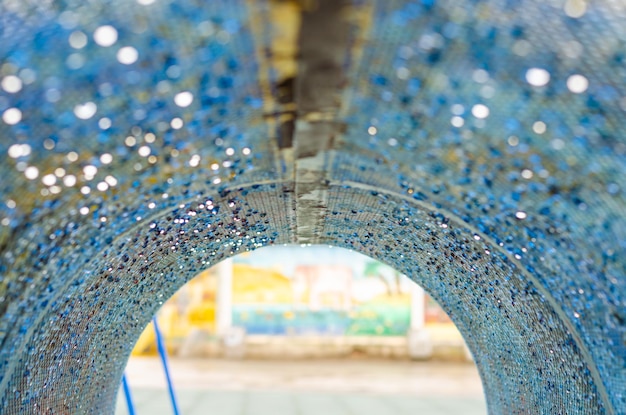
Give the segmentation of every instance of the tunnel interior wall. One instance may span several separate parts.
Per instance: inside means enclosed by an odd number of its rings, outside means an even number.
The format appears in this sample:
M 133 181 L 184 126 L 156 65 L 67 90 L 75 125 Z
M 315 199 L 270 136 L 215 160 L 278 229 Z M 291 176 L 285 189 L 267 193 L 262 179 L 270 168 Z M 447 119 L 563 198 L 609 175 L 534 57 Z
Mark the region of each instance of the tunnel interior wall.
M 446 310 L 467 340 L 481 374 L 490 413 L 626 414 L 626 229 L 625 208 L 626 146 L 623 122 L 626 92 L 623 64 L 626 10 L 619 2 L 469 1 L 314 1 L 97 1 L 3 2 L 0 6 L 0 158 L 0 406 L 3 413 L 112 413 L 115 395 L 132 345 L 159 306 L 195 274 L 229 256 L 275 243 L 329 244 L 352 249 L 393 266 L 424 287 Z

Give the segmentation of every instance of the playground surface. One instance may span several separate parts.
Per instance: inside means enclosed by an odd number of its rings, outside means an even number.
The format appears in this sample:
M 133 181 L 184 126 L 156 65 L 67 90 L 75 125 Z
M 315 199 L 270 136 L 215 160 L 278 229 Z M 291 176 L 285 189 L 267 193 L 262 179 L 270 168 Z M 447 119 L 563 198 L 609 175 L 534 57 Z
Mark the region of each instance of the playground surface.
M 407 415 L 411 414 L 438 415 L 456 414 L 483 415 L 487 413 L 479 377 L 474 364 L 353 359 L 341 360 L 261 361 L 239 360 L 171 359 L 170 368 L 181 415 L 213 414 L 218 415 L 318 415 Z M 127 367 L 127 376 L 131 389 L 137 415 L 166 415 L 173 414 L 160 361 L 156 358 L 132 358 Z M 121 392 L 118 397 L 116 415 L 124 415 L 128 412 Z

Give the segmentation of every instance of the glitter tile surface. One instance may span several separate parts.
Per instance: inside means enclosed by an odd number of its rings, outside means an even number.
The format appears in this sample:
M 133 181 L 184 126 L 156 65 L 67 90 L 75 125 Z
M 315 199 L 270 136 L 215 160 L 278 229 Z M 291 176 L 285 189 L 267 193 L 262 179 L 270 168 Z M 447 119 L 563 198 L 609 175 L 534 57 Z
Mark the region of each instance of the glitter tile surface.
M 619 1 L 549 0 L 332 1 L 156 0 L 30 1 L 0 0 L 0 309 L 0 412 L 8 414 L 112 413 L 119 381 L 132 345 L 159 306 L 196 273 L 231 255 L 276 243 L 329 244 L 352 249 L 388 263 L 417 281 L 445 308 L 464 335 L 480 369 L 490 414 L 626 414 L 626 66 L 626 6 Z

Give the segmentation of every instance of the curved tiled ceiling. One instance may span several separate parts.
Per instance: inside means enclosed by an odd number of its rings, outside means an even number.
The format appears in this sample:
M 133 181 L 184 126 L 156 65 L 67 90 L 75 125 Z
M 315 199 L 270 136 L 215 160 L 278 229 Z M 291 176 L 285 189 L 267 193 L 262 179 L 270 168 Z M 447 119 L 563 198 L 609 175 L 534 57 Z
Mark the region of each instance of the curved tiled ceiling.
M 626 110 L 626 7 L 617 1 L 552 0 L 548 1 L 318 1 L 70 0 L 56 2 L 0 0 L 0 297 L 0 394 L 2 413 L 111 413 L 123 368 L 136 338 L 163 301 L 201 270 L 240 252 L 278 243 L 331 244 L 352 249 L 391 264 L 426 288 L 449 313 L 467 340 L 482 376 L 490 414 L 626 414 L 626 232 L 625 205 L 626 144 L 623 121 Z

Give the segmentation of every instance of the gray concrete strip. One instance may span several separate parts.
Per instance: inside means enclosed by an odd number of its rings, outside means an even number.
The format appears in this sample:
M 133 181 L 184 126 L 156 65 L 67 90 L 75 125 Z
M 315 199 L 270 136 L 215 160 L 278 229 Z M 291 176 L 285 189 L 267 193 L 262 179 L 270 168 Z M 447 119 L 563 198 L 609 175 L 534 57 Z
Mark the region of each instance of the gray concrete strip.
M 326 181 L 329 153 L 336 136 L 340 134 L 343 128 L 336 120 L 341 106 L 341 92 L 346 82 L 345 63 L 350 51 L 350 26 L 345 9 L 349 3 L 345 0 L 322 0 L 308 3 L 302 12 L 301 27 L 298 40 L 299 59 L 294 95 L 297 111 L 294 134 L 295 188 L 296 204 L 297 242 L 304 244 L 319 242 L 319 230 L 326 213 L 328 195 Z

